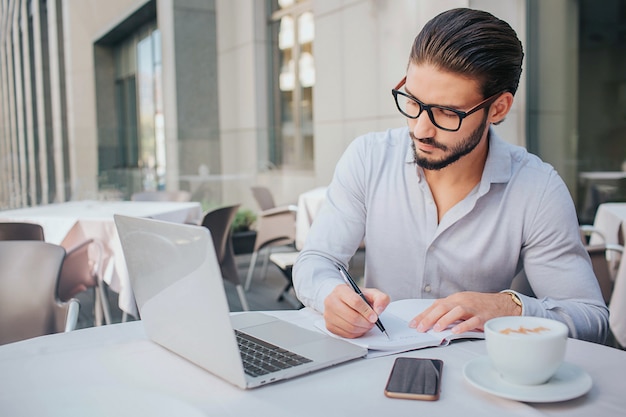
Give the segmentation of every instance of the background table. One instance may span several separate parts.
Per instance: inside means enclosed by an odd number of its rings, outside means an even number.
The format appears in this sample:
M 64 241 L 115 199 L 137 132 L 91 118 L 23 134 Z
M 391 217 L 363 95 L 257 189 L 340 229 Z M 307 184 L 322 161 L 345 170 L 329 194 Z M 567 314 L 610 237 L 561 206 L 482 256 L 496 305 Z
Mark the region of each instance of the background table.
M 610 315 L 609 320 L 611 329 L 616 339 L 622 346 L 626 346 L 626 256 L 622 256 L 616 276 L 613 290 L 609 305 Z M 602 233 L 605 239 L 606 243 L 615 244 L 619 242 L 619 237 L 620 225 L 622 234 L 626 233 L 626 203 L 606 203 L 599 206 L 594 222 L 594 227 Z M 592 235 L 591 243 L 599 243 L 599 236 Z M 622 236 L 623 240 L 626 236 Z
M 626 202 L 624 203 L 605 203 L 600 205 L 596 213 L 593 225 L 597 229 L 603 234 L 606 242 L 613 244 L 618 243 L 618 233 L 621 224 L 626 224 Z M 591 243 L 599 243 L 598 237 L 592 235 L 592 239 Z M 626 227 L 623 227 L 623 232 L 625 232 Z
M 240 390 L 148 340 L 141 320 L 37 338 L 0 347 L 0 410 L 6 416 L 69 416 L 80 415 L 153 416 L 312 416 L 416 416 L 420 415 L 497 417 L 506 416 L 623 416 L 626 408 L 626 397 L 623 392 L 623 376 L 626 372 L 626 352 L 600 345 L 576 340 L 568 340 L 566 360 L 586 370 L 593 378 L 593 387 L 588 394 L 573 400 L 552 404 L 525 403 L 499 398 L 476 389 L 464 380 L 462 370 L 467 361 L 486 354 L 485 341 L 461 341 L 448 346 L 414 351 L 400 356 L 438 358 L 444 361 L 441 398 L 435 402 L 390 399 L 384 396 L 383 390 L 395 356 L 361 359 L 286 381 L 247 391 Z M 270 312 L 298 323 L 302 316 L 298 311 Z
M 579 215 L 584 223 L 591 223 L 599 205 L 608 201 L 615 201 L 619 188 L 619 184 L 626 179 L 626 171 L 591 171 L 589 172 L 580 172 L 579 176 L 581 187 L 581 194 L 579 202 L 581 206 Z
M 156 219 L 181 223 L 188 222 L 197 224 L 201 218 L 202 212 L 200 204 L 195 202 L 141 202 L 119 201 L 74 201 L 65 203 L 37 206 L 14 210 L 0 211 L 0 221 L 34 222 L 42 225 L 46 242 L 58 244 L 68 249 L 90 237 L 102 243 L 103 251 L 102 268 L 104 281 L 119 295 L 118 301 L 120 309 L 125 313 L 137 316 L 135 301 L 129 282 L 128 274 L 121 246 L 114 223 L 113 214 L 120 214 L 137 217 L 148 217 Z

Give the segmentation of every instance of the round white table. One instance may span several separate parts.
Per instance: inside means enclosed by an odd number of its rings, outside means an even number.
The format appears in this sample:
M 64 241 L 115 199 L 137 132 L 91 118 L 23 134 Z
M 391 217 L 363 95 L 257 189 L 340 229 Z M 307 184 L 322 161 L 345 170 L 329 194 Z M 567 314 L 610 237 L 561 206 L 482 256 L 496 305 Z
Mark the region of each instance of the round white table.
M 505 399 L 479 390 L 467 382 L 463 375 L 463 368 L 470 361 L 486 354 L 484 341 L 460 341 L 445 347 L 423 349 L 392 356 L 357 360 L 293 379 L 246 391 L 235 387 L 148 340 L 141 320 L 37 338 L 0 346 L 0 411 L 5 416 L 174 416 L 333 416 L 418 415 L 499 417 L 504 416 L 623 416 L 626 409 L 626 397 L 623 391 L 623 376 L 626 372 L 626 352 L 600 345 L 569 339 L 565 361 L 585 370 L 593 379 L 593 386 L 587 394 L 572 400 L 554 403 L 528 403 Z M 393 362 L 396 356 L 439 358 L 444 361 L 441 398 L 434 402 L 391 399 L 384 396 L 383 390 Z M 297 323 L 300 315 L 295 311 L 271 312 Z

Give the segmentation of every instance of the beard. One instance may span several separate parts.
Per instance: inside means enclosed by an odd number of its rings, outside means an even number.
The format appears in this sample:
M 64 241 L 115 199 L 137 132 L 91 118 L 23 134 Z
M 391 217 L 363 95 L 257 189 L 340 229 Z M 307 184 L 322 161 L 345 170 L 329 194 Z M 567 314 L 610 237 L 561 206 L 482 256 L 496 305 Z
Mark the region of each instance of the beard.
M 433 138 L 427 138 L 417 139 L 409 129 L 409 134 L 412 139 L 411 145 L 414 156 L 414 162 L 419 166 L 427 170 L 440 170 L 457 161 L 464 156 L 470 153 L 477 147 L 481 140 L 485 131 L 489 127 L 485 124 L 488 115 L 486 111 L 483 119 L 477 128 L 466 137 L 458 143 L 451 147 L 446 146 L 438 142 Z M 419 155 L 415 144 L 416 141 L 429 145 L 441 150 L 447 154 L 441 160 L 432 160 L 427 157 Z

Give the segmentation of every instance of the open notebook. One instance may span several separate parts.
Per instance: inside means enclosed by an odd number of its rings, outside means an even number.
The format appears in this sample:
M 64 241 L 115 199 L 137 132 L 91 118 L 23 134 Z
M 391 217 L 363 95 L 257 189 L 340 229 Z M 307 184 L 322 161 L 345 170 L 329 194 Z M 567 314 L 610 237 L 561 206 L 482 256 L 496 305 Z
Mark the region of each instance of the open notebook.
M 431 299 L 407 299 L 391 302 L 384 312 L 379 316 L 385 327 L 390 338 L 388 339 L 377 327 L 373 327 L 369 332 L 357 339 L 339 338 L 368 349 L 368 357 L 380 356 L 422 348 L 447 345 L 451 340 L 467 338 L 484 338 L 484 333 L 480 331 L 473 331 L 460 334 L 454 334 L 448 329 L 438 332 L 431 330 L 422 334 L 407 326 L 410 320 L 430 306 L 435 301 Z M 315 322 L 315 326 L 335 337 L 339 337 L 331 333 L 326 329 L 323 318 L 319 317 Z

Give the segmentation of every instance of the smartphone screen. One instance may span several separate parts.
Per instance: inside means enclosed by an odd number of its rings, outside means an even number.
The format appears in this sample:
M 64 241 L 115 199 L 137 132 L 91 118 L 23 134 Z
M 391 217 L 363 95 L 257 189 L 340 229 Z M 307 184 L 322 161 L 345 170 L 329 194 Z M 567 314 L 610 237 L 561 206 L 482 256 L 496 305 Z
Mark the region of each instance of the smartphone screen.
M 428 400 L 433 401 L 439 398 L 443 362 L 438 359 L 408 358 L 401 357 L 396 359 L 393 366 L 384 392 L 386 396 L 393 398 L 411 399 L 420 400 Z

